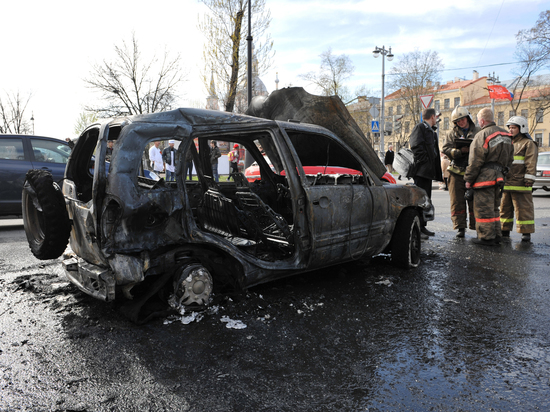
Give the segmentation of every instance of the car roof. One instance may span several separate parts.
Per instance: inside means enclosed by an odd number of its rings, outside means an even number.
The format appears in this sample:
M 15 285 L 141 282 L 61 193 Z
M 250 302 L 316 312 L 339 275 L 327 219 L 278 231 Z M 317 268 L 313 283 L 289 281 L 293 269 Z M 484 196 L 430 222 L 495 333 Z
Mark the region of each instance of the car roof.
M 68 145 L 68 143 L 64 140 L 56 138 L 43 136 L 30 135 L 22 134 L 0 134 L 0 138 L 11 138 L 15 137 L 24 138 L 35 138 L 49 140 L 59 142 L 63 144 Z

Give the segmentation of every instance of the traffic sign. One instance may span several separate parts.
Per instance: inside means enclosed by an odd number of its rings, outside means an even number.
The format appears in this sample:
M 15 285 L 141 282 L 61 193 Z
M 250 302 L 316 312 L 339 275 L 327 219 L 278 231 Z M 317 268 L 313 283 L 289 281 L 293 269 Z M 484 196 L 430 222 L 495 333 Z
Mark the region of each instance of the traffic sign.
M 433 99 L 434 95 L 433 94 L 431 95 L 427 95 L 419 96 L 422 104 L 426 109 L 429 107 Z
M 371 121 L 371 129 L 373 133 L 378 133 L 380 132 L 379 121 Z

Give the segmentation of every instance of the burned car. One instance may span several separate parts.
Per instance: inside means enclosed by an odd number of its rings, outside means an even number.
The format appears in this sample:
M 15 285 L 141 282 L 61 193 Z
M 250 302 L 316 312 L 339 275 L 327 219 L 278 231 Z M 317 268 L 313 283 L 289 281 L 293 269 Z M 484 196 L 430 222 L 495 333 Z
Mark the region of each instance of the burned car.
M 401 186 L 381 181 L 385 169 L 364 137 L 336 133 L 318 125 L 198 109 L 179 109 L 160 113 L 134 116 L 88 127 L 81 135 L 70 157 L 62 185 L 54 182 L 48 173 L 38 170 L 29 171 L 23 192 L 24 225 L 32 252 L 39 259 L 58 258 L 64 251 L 69 241 L 72 252 L 65 252 L 63 263 L 68 278 L 81 290 L 96 298 L 112 302 L 119 294 L 134 301 L 134 309 L 154 295 L 162 295 L 174 305 L 204 305 L 208 303 L 214 286 L 246 288 L 286 276 L 386 252 L 394 263 L 405 268 L 416 267 L 420 260 L 420 228 L 424 221 L 433 219 L 433 206 L 423 190 L 414 186 Z M 214 181 L 210 157 L 212 139 L 231 148 L 236 143 L 245 149 L 250 160 L 259 164 L 260 177 L 251 183 L 242 175 L 234 175 L 232 180 Z M 177 141 L 176 181 L 152 180 L 145 175 L 147 149 L 154 141 Z M 184 179 L 184 160 L 189 151 L 192 156 L 198 180 Z M 115 142 L 109 168 L 95 166 L 104 164 L 108 139 Z M 282 89 L 260 104 L 265 107 L 293 90 Z M 352 169 L 354 173 L 329 173 L 331 166 Z M 321 166 L 315 175 L 304 173 L 304 167 Z M 268 165 L 262 152 L 270 159 Z M 335 113 L 325 113 L 327 119 Z

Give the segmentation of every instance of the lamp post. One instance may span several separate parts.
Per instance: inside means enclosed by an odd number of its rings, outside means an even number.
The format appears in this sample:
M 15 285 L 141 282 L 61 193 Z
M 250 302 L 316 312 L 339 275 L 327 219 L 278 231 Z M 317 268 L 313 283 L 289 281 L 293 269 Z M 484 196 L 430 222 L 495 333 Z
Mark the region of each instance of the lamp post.
M 380 127 L 380 141 L 379 150 L 382 156 L 385 150 L 384 141 L 385 128 L 384 119 L 385 112 L 384 111 L 385 104 L 384 97 L 385 75 L 385 59 L 387 55 L 388 61 L 392 61 L 394 56 L 391 51 L 391 46 L 387 51 L 383 45 L 380 49 L 377 45 L 373 52 L 374 59 L 378 57 L 381 53 L 382 57 L 382 77 L 381 104 Z
M 252 61 L 252 44 L 253 38 L 251 32 L 251 1 L 248 1 L 248 31 L 247 42 L 248 50 L 247 48 L 248 56 L 248 68 L 247 73 L 248 83 L 247 94 L 248 105 L 249 107 L 252 99 L 253 89 L 253 75 L 252 66 L 253 62 Z
M 34 136 L 35 131 L 34 126 L 34 121 L 35 121 L 33 112 L 32 111 L 31 118 L 32 119 L 30 119 L 32 123 L 32 133 Z

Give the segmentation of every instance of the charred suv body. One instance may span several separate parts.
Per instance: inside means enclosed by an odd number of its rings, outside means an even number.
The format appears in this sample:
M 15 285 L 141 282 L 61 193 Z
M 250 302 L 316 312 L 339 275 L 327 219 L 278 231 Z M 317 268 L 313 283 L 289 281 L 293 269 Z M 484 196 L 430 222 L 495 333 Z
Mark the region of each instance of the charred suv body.
M 140 292 L 144 299 L 162 291 L 176 304 L 207 304 L 213 285 L 247 287 L 286 276 L 389 251 L 395 264 L 404 267 L 416 267 L 420 260 L 420 228 L 423 220 L 433 220 L 433 206 L 424 191 L 414 186 L 399 186 L 379 180 L 385 170 L 365 138 L 341 137 L 321 126 L 197 109 L 180 109 L 162 113 L 134 116 L 90 127 L 80 136 L 68 162 L 62 188 L 38 171 L 29 171 L 23 195 L 25 227 L 31 248 L 38 258 L 48 259 L 62 255 L 68 236 L 73 254 L 62 261 L 68 278 L 83 291 L 99 299 L 113 300 L 119 292 L 130 298 Z M 261 176 L 253 183 L 238 175 L 233 181 L 214 182 L 209 157 L 211 140 L 216 140 L 221 147 L 239 144 L 259 166 Z M 178 160 L 191 152 L 199 180 L 184 180 L 183 161 L 177 162 L 176 182 L 145 178 L 146 154 L 150 145 L 157 141 L 176 140 Z M 337 166 L 357 170 L 360 174 L 306 174 L 303 168 L 308 166 Z M 104 164 L 108 139 L 115 142 L 109 167 L 96 167 Z M 263 152 L 268 156 L 271 166 L 265 161 Z

